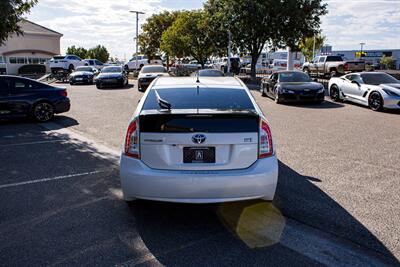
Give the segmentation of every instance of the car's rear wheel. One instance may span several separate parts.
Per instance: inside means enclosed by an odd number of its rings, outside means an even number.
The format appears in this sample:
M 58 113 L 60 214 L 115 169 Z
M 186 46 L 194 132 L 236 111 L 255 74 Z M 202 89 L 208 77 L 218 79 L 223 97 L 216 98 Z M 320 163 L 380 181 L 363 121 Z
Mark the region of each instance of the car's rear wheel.
M 35 120 L 39 121 L 40 122 L 46 122 L 50 120 L 54 117 L 54 108 L 52 104 L 47 102 L 39 102 L 41 103 L 37 103 L 33 108 L 32 114 Z
M 374 111 L 381 111 L 383 108 L 383 100 L 381 94 L 378 92 L 372 92 L 369 97 L 368 104 L 369 102 L 369 107 Z
M 99 83 L 97 83 L 96 86 L 97 89 L 101 89 L 102 87 L 103 86 Z
M 336 86 L 338 85 L 332 85 L 330 89 L 330 97 L 333 101 L 337 102 L 341 101 L 339 93 L 340 95 L 339 88 Z
M 278 89 L 276 89 L 275 95 L 274 99 L 275 103 L 280 104 L 281 103 L 281 99 L 280 101 L 279 96 Z

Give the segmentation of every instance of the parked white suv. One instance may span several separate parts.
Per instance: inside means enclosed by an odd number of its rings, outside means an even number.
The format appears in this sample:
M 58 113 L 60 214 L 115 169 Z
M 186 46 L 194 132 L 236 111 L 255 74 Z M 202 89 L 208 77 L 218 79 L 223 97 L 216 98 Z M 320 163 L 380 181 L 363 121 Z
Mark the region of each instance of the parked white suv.
M 65 56 L 54 56 L 50 61 L 50 65 L 51 72 L 55 73 L 56 72 L 62 70 L 68 70 L 69 72 L 73 72 L 77 67 L 82 66 L 88 65 L 88 63 L 77 56 L 73 55 L 67 55 Z
M 161 58 L 157 56 L 152 59 L 149 59 L 147 56 L 143 55 L 137 55 L 139 56 L 134 56 L 125 64 L 124 68 L 127 72 L 140 70 L 143 66 L 150 64 L 154 64 L 161 65 L 163 64 Z M 137 59 L 137 66 L 136 64 L 136 57 Z
M 210 203 L 256 199 L 273 200 L 278 181 L 278 163 L 273 144 L 272 135 L 269 125 L 250 92 L 243 82 L 237 78 L 229 77 L 200 77 L 200 83 L 196 77 L 160 77 L 153 81 L 141 100 L 128 127 L 125 142 L 125 147 L 120 159 L 120 175 L 123 194 L 125 200 L 145 199 L 171 202 Z

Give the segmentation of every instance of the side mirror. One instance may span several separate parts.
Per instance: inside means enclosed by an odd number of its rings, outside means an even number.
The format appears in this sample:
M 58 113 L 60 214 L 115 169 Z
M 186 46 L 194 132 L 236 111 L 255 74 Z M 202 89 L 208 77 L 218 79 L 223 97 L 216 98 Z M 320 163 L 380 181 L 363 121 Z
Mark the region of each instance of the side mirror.
M 360 87 L 360 83 L 356 81 L 353 81 L 355 80 L 351 81 L 352 84 L 356 84 L 359 88 Z

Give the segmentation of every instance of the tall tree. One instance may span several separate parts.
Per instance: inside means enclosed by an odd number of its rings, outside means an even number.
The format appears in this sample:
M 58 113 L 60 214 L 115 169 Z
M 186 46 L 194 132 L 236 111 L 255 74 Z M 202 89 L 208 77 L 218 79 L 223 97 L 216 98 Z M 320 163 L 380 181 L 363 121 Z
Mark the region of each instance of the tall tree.
M 146 54 L 149 58 L 157 54 L 161 53 L 160 48 L 161 39 L 162 35 L 173 23 L 180 12 L 181 11 L 168 12 L 170 11 L 165 11 L 159 14 L 155 14 L 148 18 L 141 28 L 143 32 L 139 36 L 139 44 L 141 53 Z
M 299 48 L 304 56 L 305 56 L 306 61 L 311 61 L 313 56 L 314 52 L 319 50 L 323 47 L 325 40 L 325 36 L 317 35 L 316 36 L 306 37 L 301 40 L 299 44 Z
M 75 55 L 83 59 L 85 59 L 87 57 L 87 53 L 88 53 L 87 49 L 86 49 L 82 47 L 77 47 L 74 45 L 72 46 L 67 48 L 66 53 L 66 54 L 71 55 Z
M 210 28 L 206 21 L 207 21 L 205 12 L 201 10 L 197 10 L 193 11 L 188 11 L 180 13 L 172 25 L 162 34 L 161 49 L 169 54 L 173 56 L 180 57 L 190 56 L 197 60 L 203 67 L 206 61 L 212 54 L 214 50 L 214 41 L 208 35 Z
M 318 31 L 320 23 L 320 16 L 326 14 L 326 4 L 322 4 L 321 0 L 220 0 L 208 0 L 204 6 L 207 13 L 214 18 L 215 27 L 231 31 L 233 43 L 239 48 L 241 52 L 246 52 L 250 54 L 252 59 L 251 68 L 251 76 L 255 78 L 256 72 L 256 63 L 265 45 L 268 44 L 276 48 L 287 46 L 296 49 L 300 40 L 305 36 L 312 35 Z
M 104 46 L 98 45 L 97 46 L 88 50 L 87 54 L 87 58 L 97 59 L 103 62 L 109 61 L 108 60 L 110 55 L 108 51 Z
M 4 43 L 11 34 L 15 33 L 19 35 L 24 33 L 21 30 L 19 23 L 23 19 L 23 15 L 29 12 L 32 7 L 37 3 L 37 0 L 0 0 L 0 9 L 1 13 L 0 18 L 0 45 L 4 44 Z

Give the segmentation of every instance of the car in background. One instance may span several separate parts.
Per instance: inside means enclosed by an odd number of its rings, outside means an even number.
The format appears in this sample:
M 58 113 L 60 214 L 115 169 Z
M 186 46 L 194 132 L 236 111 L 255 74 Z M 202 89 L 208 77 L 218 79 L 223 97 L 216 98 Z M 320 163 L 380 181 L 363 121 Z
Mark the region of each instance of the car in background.
M 324 86 L 318 82 L 314 82 L 306 73 L 299 71 L 278 71 L 273 74 L 269 77 L 262 79 L 260 89 L 262 96 L 266 96 L 270 97 L 274 99 L 276 103 L 291 102 L 315 102 L 320 103 L 324 101 L 325 91 Z
M 142 67 L 150 64 L 161 65 L 163 64 L 160 56 L 155 56 L 151 58 L 149 58 L 145 55 L 140 55 L 136 56 L 133 56 L 124 66 L 124 68 L 126 72 L 137 71 L 141 69 Z
M 351 73 L 338 78 L 331 78 L 329 82 L 329 93 L 332 100 L 337 101 L 345 100 L 370 107 L 373 111 L 380 111 L 384 109 L 400 109 L 400 81 L 388 74 L 383 72 L 361 72 L 359 73 Z
M 98 69 L 92 66 L 79 66 L 81 67 L 77 67 L 75 71 L 69 75 L 69 82 L 71 85 L 78 84 L 93 84 L 95 76 L 99 73 Z
M 322 77 L 335 77 L 339 75 L 343 75 L 349 72 L 357 72 L 365 70 L 365 62 L 361 61 L 344 61 L 341 56 L 335 56 L 330 55 L 326 56 L 319 56 L 314 59 L 310 62 L 305 62 L 303 65 L 302 70 L 311 76 Z
M 213 62 L 213 68 L 216 69 L 220 70 L 225 73 L 228 71 L 228 57 L 221 57 L 223 58 L 215 59 Z M 239 74 L 241 66 L 241 64 L 240 57 L 231 57 L 230 60 L 230 72 L 232 73 Z
M 150 84 L 153 80 L 160 76 L 170 76 L 166 68 L 162 65 L 147 65 L 142 68 L 139 73 L 138 78 L 138 90 L 141 91 L 145 91 L 146 89 Z
M 77 56 L 73 55 L 67 55 L 65 56 L 54 56 L 49 62 L 49 66 L 52 73 L 55 73 L 59 71 L 67 71 L 71 74 L 77 67 L 81 66 L 88 65 L 88 63 Z
M 12 118 L 29 116 L 40 122 L 45 122 L 51 120 L 55 114 L 66 112 L 70 110 L 70 101 L 67 96 L 67 92 L 65 88 L 58 87 L 36 81 L 31 79 L 14 76 L 0 75 L 0 118 Z
M 99 70 L 101 70 L 105 65 L 104 63 L 96 59 L 86 59 L 83 61 L 87 62 L 88 66 L 90 66 L 94 67 Z
M 96 77 L 95 81 L 96 83 L 96 87 L 99 89 L 106 87 L 123 87 L 127 85 L 128 85 L 128 80 L 127 73 L 123 70 L 122 66 L 106 66 L 101 70 L 100 74 Z
M 225 75 L 222 71 L 215 69 L 201 69 L 203 70 L 199 70 L 192 73 L 191 76 L 206 77 L 224 77 Z
M 172 202 L 201 203 L 212 203 L 256 199 L 273 200 L 278 182 L 278 164 L 271 130 L 267 121 L 246 85 L 239 78 L 229 77 L 203 77 L 199 84 L 194 77 L 160 77 L 152 83 L 142 98 L 130 122 L 126 132 L 124 149 L 120 158 L 120 174 L 123 197 L 126 201 L 141 199 Z
M 287 68 L 287 60 L 285 59 L 273 59 L 271 64 L 269 66 L 270 69 L 277 70 L 286 70 Z M 301 65 L 300 61 L 294 59 L 293 64 L 294 69 L 301 69 Z

